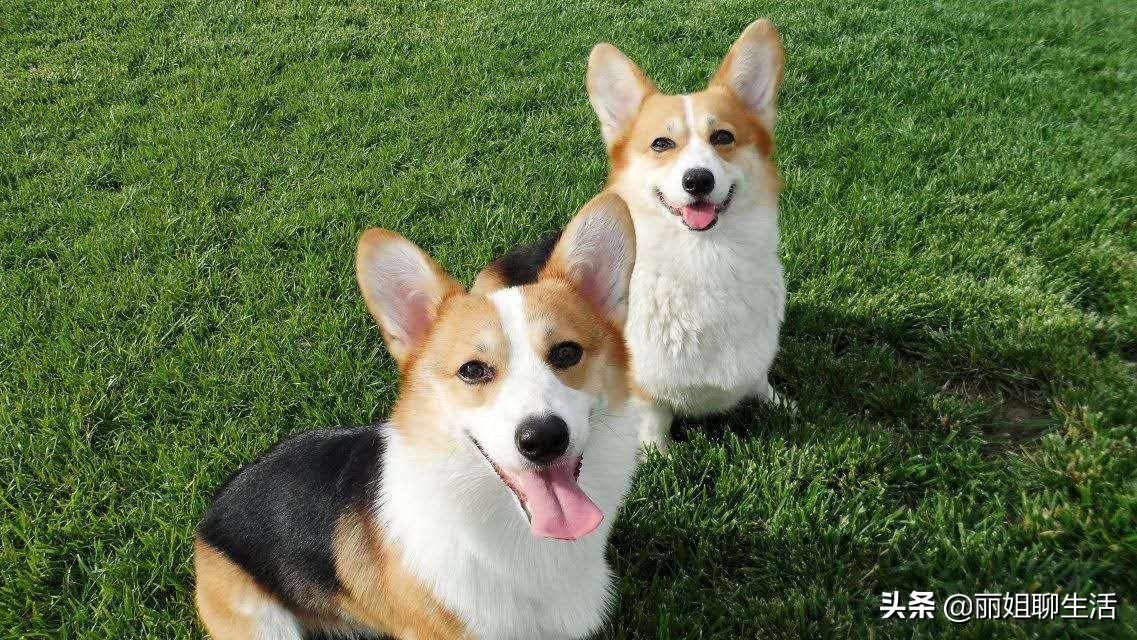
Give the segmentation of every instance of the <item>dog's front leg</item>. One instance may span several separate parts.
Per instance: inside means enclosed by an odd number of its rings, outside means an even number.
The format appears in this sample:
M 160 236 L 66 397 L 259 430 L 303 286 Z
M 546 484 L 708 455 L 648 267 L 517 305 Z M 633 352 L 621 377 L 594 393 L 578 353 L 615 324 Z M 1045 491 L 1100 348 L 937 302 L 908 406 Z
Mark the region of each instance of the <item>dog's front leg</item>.
M 637 397 L 632 401 L 632 405 L 639 414 L 639 426 L 638 430 L 640 442 L 643 448 L 654 447 L 662 453 L 666 453 L 671 442 L 670 429 L 674 414 L 670 408 L 645 396 L 646 397 Z

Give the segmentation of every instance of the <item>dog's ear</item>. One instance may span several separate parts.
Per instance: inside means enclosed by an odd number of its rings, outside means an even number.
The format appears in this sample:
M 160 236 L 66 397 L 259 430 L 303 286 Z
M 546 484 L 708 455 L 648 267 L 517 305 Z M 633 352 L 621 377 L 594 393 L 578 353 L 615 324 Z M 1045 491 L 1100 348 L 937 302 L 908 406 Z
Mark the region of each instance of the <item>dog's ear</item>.
M 556 277 L 572 282 L 586 299 L 590 301 L 603 316 L 618 327 L 623 327 L 626 318 L 630 280 L 635 258 L 635 232 L 628 208 L 622 198 L 611 192 L 603 192 L 595 197 L 581 209 L 565 229 L 555 247 L 548 263 L 541 272 L 540 278 Z
M 609 149 L 626 131 L 645 99 L 656 91 L 654 85 L 638 67 L 616 47 L 607 43 L 600 43 L 593 48 L 589 58 L 586 82 L 590 102 L 600 122 L 604 142 Z
M 776 117 L 776 97 L 783 78 L 784 66 L 784 52 L 778 32 L 769 20 L 759 19 L 748 26 L 731 48 L 709 84 L 729 88 L 772 133 Z
M 416 245 L 395 232 L 376 228 L 365 231 L 360 237 L 356 257 L 356 276 L 368 309 L 381 329 L 390 352 L 401 368 L 416 346 L 426 335 L 436 319 L 440 304 L 449 296 L 463 293 L 462 287 Z

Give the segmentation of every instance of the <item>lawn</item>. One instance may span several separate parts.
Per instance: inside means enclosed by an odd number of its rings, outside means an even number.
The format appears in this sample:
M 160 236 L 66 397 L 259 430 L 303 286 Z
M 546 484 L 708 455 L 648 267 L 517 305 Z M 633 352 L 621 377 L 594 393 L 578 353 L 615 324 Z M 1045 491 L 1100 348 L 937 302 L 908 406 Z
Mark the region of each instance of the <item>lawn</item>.
M 584 63 L 594 42 L 614 40 L 668 91 L 698 90 L 744 25 L 763 14 L 779 25 L 788 52 L 776 154 L 785 180 L 782 215 L 789 301 L 775 380 L 801 407 L 796 415 L 755 404 L 703 425 L 685 425 L 670 457 L 649 456 L 617 526 L 611 556 L 619 577 L 618 604 L 603 638 L 984 637 L 1137 637 L 1137 137 L 1137 4 L 1133 0 L 904 2 L 586 3 L 555 10 L 532 1 L 503 8 L 475 1 L 366 3 L 11 0 L 0 12 L 0 638 L 201 638 L 191 603 L 191 534 L 212 492 L 226 476 L 278 438 L 309 428 L 377 421 L 393 404 L 397 375 L 356 289 L 352 267 L 356 236 L 369 225 L 394 228 L 421 244 L 465 283 L 495 254 L 560 226 L 603 184 L 606 168 L 600 135 L 583 90 Z M 972 594 L 982 592 L 1118 593 L 1117 621 L 966 622 L 881 620 L 880 593 L 893 590 Z

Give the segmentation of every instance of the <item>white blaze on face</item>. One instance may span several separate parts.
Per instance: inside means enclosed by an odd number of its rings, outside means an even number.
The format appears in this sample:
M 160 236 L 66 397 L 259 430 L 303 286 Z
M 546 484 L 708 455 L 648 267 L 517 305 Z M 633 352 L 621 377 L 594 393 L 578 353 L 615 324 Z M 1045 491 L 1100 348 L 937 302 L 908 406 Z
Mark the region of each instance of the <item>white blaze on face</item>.
M 588 417 L 594 402 L 593 395 L 569 387 L 556 376 L 545 360 L 546 353 L 535 352 L 533 331 L 526 313 L 524 301 L 520 288 L 508 288 L 492 293 L 489 297 L 498 312 L 509 350 L 509 360 L 494 401 L 486 410 L 493 425 L 482 425 L 474 435 L 500 465 L 515 468 L 526 466 L 526 462 L 516 448 L 514 434 L 521 422 L 529 417 L 554 414 L 566 421 L 570 431 L 570 452 L 580 452 L 589 433 Z
M 509 359 L 493 401 L 487 406 L 471 412 L 466 417 L 466 427 L 488 457 L 509 480 L 512 490 L 521 492 L 533 535 L 569 540 L 574 540 L 591 532 L 600 524 L 603 514 L 577 484 L 577 464 L 589 435 L 589 416 L 597 397 L 575 389 L 560 381 L 545 361 L 545 354 L 534 350 L 534 346 L 545 343 L 534 339 L 545 327 L 534 327 L 527 316 L 523 296 L 519 288 L 510 288 L 495 292 L 489 296 L 499 315 L 509 352 Z M 569 426 L 570 442 L 564 459 L 536 468 L 516 449 L 515 432 L 526 418 L 558 415 Z
M 712 114 L 698 113 L 692 97 L 685 95 L 681 97 L 684 110 L 682 123 L 685 139 L 678 155 L 668 169 L 659 187 L 668 201 L 675 205 L 680 206 L 690 203 L 695 199 L 683 189 L 683 176 L 688 170 L 700 168 L 709 170 L 715 178 L 715 187 L 705 198 L 719 205 L 726 199 L 731 184 L 736 181 L 737 170 L 726 163 L 710 143 L 709 136 L 715 129 L 715 119 Z

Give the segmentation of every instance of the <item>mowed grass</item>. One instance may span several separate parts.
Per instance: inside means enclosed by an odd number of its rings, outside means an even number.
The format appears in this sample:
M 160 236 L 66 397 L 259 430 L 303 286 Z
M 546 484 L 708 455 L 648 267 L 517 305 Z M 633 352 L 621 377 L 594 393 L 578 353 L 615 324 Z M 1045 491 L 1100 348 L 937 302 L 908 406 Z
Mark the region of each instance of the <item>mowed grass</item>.
M 618 523 L 611 555 L 618 577 L 618 603 L 603 638 L 910 637 L 1137 637 L 1137 39 L 1137 5 L 1132 0 L 921 3 L 818 1 L 608 4 L 369 3 L 11 1 L 0 12 L 0 638 L 202 638 L 192 606 L 191 531 L 218 483 L 273 442 L 305 429 L 380 420 L 396 397 L 397 373 L 355 290 L 352 262 L 356 236 L 370 225 L 394 228 L 422 245 L 465 283 L 496 253 L 558 227 L 604 183 L 606 157 L 582 87 L 587 52 L 601 39 L 617 42 L 668 91 L 697 90 L 746 23 L 768 15 L 782 30 L 788 58 L 778 135 L 789 304 L 775 380 L 801 407 L 796 415 L 755 404 L 703 425 L 688 425 L 669 457 L 649 457 Z M 879 620 L 880 591 L 961 592 L 1117 592 L 1118 621 L 1026 623 Z

